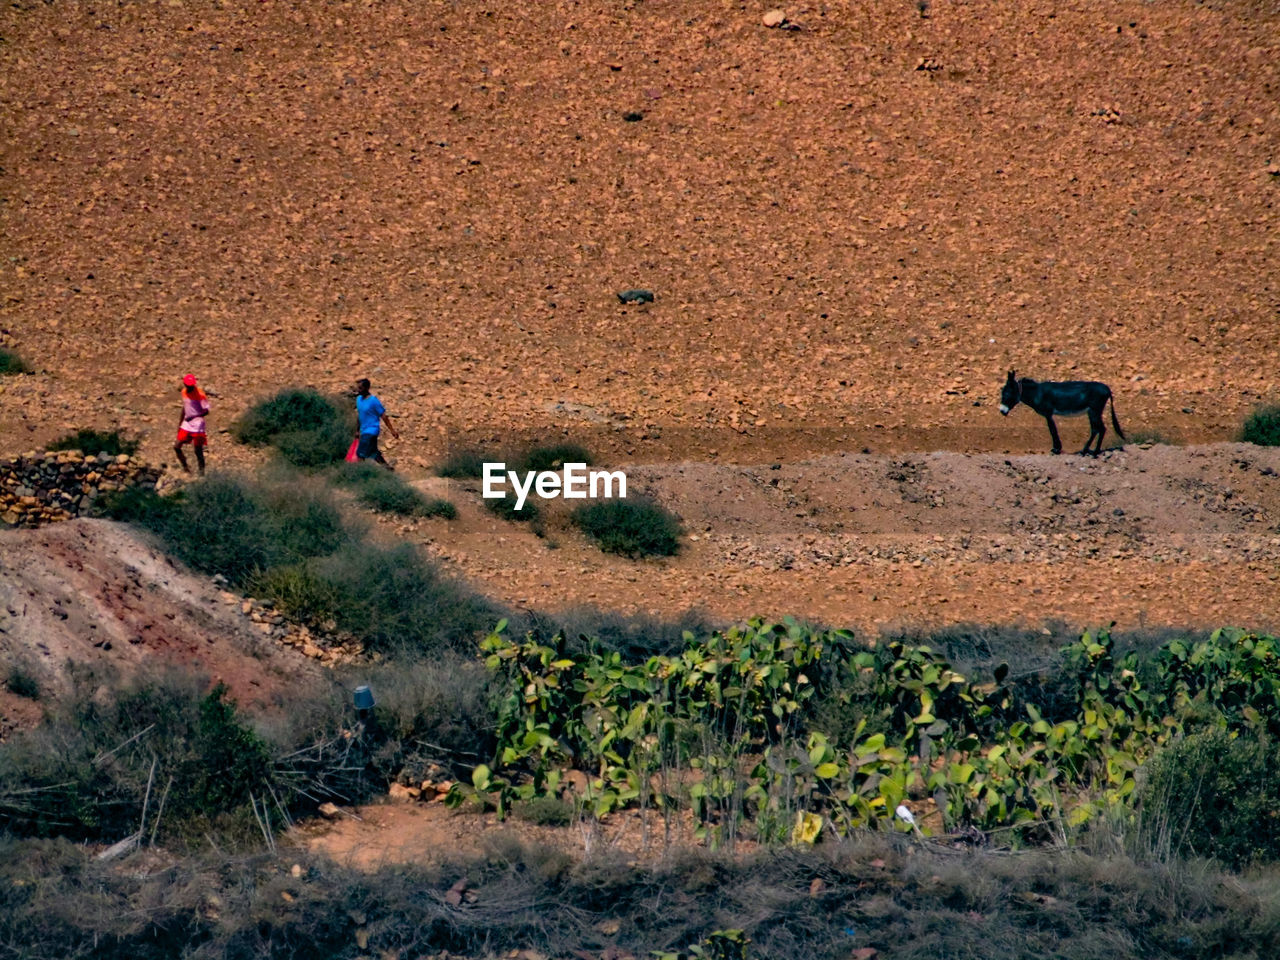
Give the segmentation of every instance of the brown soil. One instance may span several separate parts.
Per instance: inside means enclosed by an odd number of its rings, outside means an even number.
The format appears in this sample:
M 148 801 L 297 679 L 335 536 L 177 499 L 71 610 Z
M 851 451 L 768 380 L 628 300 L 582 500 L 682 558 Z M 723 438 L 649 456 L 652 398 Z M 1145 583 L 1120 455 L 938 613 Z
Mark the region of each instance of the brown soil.
M 667 825 L 660 814 L 630 810 L 612 814 L 603 821 L 585 821 L 565 827 L 537 825 L 512 816 L 504 821 L 492 813 L 483 814 L 447 808 L 443 803 L 401 803 L 389 802 L 342 810 L 333 821 L 313 820 L 299 826 L 290 837 L 295 843 L 366 871 L 392 864 L 435 862 L 450 858 L 489 853 L 509 840 L 581 856 L 611 851 L 637 862 L 653 862 L 675 847 L 696 843 L 687 818 L 675 818 Z M 754 843 L 741 841 L 739 853 L 754 849 Z
M 1275 602 L 1280 580 L 1280 450 L 1221 443 L 1215 446 L 1130 448 L 1097 458 L 938 453 L 889 457 L 849 454 L 800 462 L 745 466 L 692 463 L 639 466 L 628 469 L 628 480 L 678 513 L 690 535 L 679 557 L 639 562 L 603 554 L 569 524 L 562 501 L 553 501 L 543 538 L 480 507 L 479 484 L 433 479 L 419 484 L 427 492 L 450 497 L 462 509 L 456 522 L 426 521 L 399 527 L 460 573 L 509 604 L 555 610 L 585 605 L 672 616 L 693 606 L 722 621 L 784 614 L 873 631 L 887 627 L 992 622 L 1040 624 L 1053 620 L 1082 628 L 1117 621 L 1124 626 L 1278 626 Z
M 119 423 L 144 433 L 144 453 L 165 455 L 177 417 L 177 377 L 191 369 L 215 392 L 214 429 L 284 382 L 339 388 L 363 372 L 404 422 L 404 461 L 430 460 L 454 437 L 625 424 L 641 460 L 708 459 L 711 450 L 752 462 L 844 449 L 1042 450 L 1044 428 L 1030 415 L 999 423 L 992 397 L 1009 366 L 1039 378 L 1100 378 L 1116 386 L 1122 422 L 1190 441 L 1225 439 L 1259 398 L 1276 398 L 1277 136 L 1280 132 L 1280 14 L 1274 2 L 1043 4 L 994 0 L 934 5 L 926 18 L 912 4 L 806 3 L 785 8 L 799 32 L 765 29 L 762 4 L 556 2 L 491 9 L 483 5 L 172 3 L 140 5 L 7 4 L 1 13 L 0 130 L 7 260 L 0 323 L 40 374 L 6 381 L 0 427 L 12 447 L 35 446 L 73 427 Z M 654 305 L 623 307 L 613 294 L 634 285 L 656 291 Z
M 0 530 L 0 667 L 18 667 L 38 681 L 45 705 L 69 691 L 71 667 L 113 669 L 127 676 L 140 666 L 171 666 L 226 683 L 232 696 L 245 705 L 270 710 L 283 702 L 291 683 L 318 670 L 311 661 L 264 638 L 258 626 L 242 613 L 239 599 L 223 593 L 207 580 L 177 566 L 156 547 L 124 526 L 101 520 L 79 519 L 35 530 Z M 41 703 L 17 696 L 0 683 L 0 739 L 12 728 L 27 725 L 40 716 Z

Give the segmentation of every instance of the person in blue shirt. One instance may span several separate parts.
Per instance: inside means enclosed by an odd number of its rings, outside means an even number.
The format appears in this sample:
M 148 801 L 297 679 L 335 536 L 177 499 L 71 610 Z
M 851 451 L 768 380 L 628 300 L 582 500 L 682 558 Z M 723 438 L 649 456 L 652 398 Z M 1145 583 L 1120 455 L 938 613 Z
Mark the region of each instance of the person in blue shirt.
M 394 469 L 383 456 L 378 447 L 378 441 L 381 423 L 384 422 L 394 438 L 399 439 L 399 435 L 379 398 L 370 392 L 371 383 L 369 379 L 363 378 L 356 382 L 357 393 L 356 406 L 359 428 L 359 439 L 357 449 L 357 459 L 361 461 L 371 459 L 390 469 Z

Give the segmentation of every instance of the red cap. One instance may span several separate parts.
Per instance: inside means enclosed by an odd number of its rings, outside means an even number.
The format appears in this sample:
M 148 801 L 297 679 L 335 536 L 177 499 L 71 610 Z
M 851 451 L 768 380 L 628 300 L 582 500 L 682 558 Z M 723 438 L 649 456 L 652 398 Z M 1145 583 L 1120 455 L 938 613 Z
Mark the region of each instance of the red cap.
M 183 377 L 183 384 L 187 386 L 195 386 L 197 382 L 196 376 L 189 374 Z

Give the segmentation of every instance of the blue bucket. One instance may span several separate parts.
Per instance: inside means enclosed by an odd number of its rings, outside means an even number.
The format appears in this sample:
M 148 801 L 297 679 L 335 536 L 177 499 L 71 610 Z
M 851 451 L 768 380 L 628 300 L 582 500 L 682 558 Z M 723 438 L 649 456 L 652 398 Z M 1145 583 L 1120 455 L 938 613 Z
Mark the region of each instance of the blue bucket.
M 372 709 L 375 704 L 373 695 L 369 686 L 365 685 L 361 685 L 354 689 L 354 704 L 357 710 L 367 710 Z

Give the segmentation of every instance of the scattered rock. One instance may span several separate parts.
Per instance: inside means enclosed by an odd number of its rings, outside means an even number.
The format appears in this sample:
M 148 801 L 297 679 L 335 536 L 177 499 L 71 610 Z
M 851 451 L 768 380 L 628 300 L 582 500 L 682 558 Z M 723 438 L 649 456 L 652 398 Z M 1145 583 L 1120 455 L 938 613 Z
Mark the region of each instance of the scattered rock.
M 655 301 L 655 295 L 651 290 L 637 288 L 621 291 L 616 294 L 619 300 L 624 304 L 631 303 L 651 303 Z
M 412 802 L 418 800 L 421 796 L 422 792 L 420 788 L 397 783 L 393 783 L 390 788 L 388 794 L 391 799 L 400 802 Z

